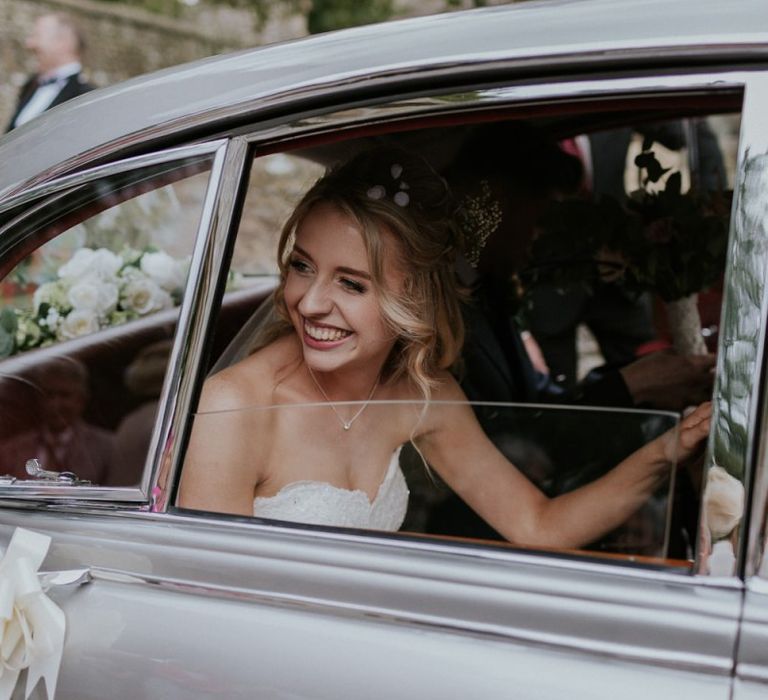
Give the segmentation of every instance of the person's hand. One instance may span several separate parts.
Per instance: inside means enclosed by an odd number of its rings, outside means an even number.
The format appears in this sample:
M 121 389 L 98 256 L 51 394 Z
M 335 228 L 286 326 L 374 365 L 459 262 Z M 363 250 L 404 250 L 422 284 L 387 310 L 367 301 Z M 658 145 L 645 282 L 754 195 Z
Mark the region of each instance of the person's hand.
M 709 433 L 712 413 L 712 403 L 708 401 L 701 404 L 683 418 L 678 427 L 676 444 L 673 443 L 674 449 L 671 459 L 679 463 L 686 461 L 700 451 Z
M 528 331 L 522 331 L 520 335 L 529 358 L 535 370 L 541 374 L 549 375 L 550 371 L 540 347 L 533 335 Z
M 714 378 L 715 356 L 710 354 L 706 355 L 681 356 L 671 351 L 662 351 L 645 356 L 619 370 L 635 403 L 639 405 L 648 405 L 655 408 L 680 411 L 687 406 L 698 404 L 710 398 Z

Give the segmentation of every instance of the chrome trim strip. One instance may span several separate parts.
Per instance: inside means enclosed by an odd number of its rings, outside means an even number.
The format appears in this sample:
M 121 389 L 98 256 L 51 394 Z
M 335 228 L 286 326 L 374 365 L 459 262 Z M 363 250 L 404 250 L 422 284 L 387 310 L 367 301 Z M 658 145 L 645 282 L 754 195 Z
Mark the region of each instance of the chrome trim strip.
M 248 146 L 244 138 L 235 138 L 226 142 L 216 154 L 189 272 L 173 348 L 169 362 L 170 371 L 165 380 L 151 447 L 149 453 L 152 457 L 153 471 L 145 470 L 142 486 L 148 494 L 150 483 L 152 488 L 151 508 L 165 511 L 167 504 L 166 484 L 174 484 L 180 456 L 182 435 L 187 427 L 193 393 L 197 383 L 197 375 L 216 300 L 217 281 L 221 278 L 235 201 L 246 173 Z
M 213 141 L 162 150 L 96 166 L 36 185 L 8 199 L 0 204 L 0 214 L 7 210 L 23 205 L 29 201 L 54 194 L 65 188 L 80 186 L 98 178 L 115 175 L 127 171 L 193 157 L 213 154 L 227 142 L 223 138 Z M 1 228 L 0 235 L 26 217 L 27 211 Z M 47 206 L 47 202 L 41 206 Z
M 205 596 L 225 598 L 282 608 L 295 608 L 320 614 L 342 615 L 349 618 L 374 620 L 392 624 L 413 626 L 417 628 L 468 635 L 559 650 L 592 654 L 608 659 L 648 664 L 664 668 L 692 671 L 714 675 L 731 675 L 732 659 L 700 654 L 671 652 L 668 648 L 656 653 L 648 649 L 632 648 L 625 644 L 600 643 L 586 640 L 578 636 L 540 633 L 530 630 L 511 630 L 501 625 L 477 622 L 458 624 L 454 618 L 400 611 L 369 605 L 332 602 L 320 598 L 271 591 L 220 585 L 202 584 L 163 576 L 140 575 L 122 570 L 94 567 L 90 569 L 93 582 L 103 581 L 112 583 L 158 587 L 163 590 Z
M 501 105 L 598 98 L 603 94 L 620 92 L 641 98 L 657 92 L 684 91 L 742 89 L 750 73 L 745 71 L 724 71 L 692 74 L 683 73 L 664 76 L 625 78 L 561 79 L 543 83 L 528 83 L 499 88 L 488 88 L 470 92 L 446 93 L 435 96 L 408 98 L 390 103 L 357 106 L 332 113 L 310 114 L 291 123 L 265 127 L 253 133 L 253 127 L 240 131 L 250 142 L 279 141 L 287 137 L 292 139 L 301 135 L 363 124 L 374 124 L 385 120 L 393 124 L 398 117 L 427 116 L 478 111 L 497 108 Z M 448 95 L 452 98 L 464 96 L 465 100 L 447 100 Z
M 315 540 L 319 543 L 330 542 L 353 544 L 367 544 L 400 550 L 448 555 L 467 559 L 496 561 L 512 564 L 534 564 L 556 569 L 603 575 L 609 574 L 635 579 L 725 590 L 742 591 L 744 587 L 740 579 L 728 577 L 693 576 L 687 570 L 676 573 L 641 565 L 636 568 L 630 559 L 620 563 L 608 559 L 596 561 L 586 552 L 583 559 L 578 556 L 540 550 L 524 551 L 487 546 L 456 543 L 446 540 L 430 539 L 426 535 L 424 540 L 404 533 L 390 533 L 367 531 L 363 534 L 333 531 L 313 526 L 297 525 L 293 527 L 280 524 L 268 524 L 244 517 L 179 513 L 172 510 L 164 512 L 151 512 L 144 510 L 128 510 L 120 505 L 96 507 L 92 504 L 85 508 L 81 503 L 50 503 L 45 509 L 47 513 L 56 513 L 124 519 L 133 519 L 139 522 L 154 522 L 172 527 L 199 526 L 219 531 L 223 528 L 256 534 L 288 536 Z M 0 502 L 1 507 L 17 510 L 40 510 L 40 505 L 33 502 Z
M 743 663 L 737 663 L 736 668 L 736 676 L 739 680 L 759 683 L 768 685 L 768 669 L 764 667 L 753 664 Z

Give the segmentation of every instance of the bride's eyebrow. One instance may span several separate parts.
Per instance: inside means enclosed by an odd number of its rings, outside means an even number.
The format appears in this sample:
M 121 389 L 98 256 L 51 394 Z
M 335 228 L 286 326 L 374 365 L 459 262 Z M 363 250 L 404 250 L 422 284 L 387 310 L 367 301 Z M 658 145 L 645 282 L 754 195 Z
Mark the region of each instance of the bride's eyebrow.
M 345 274 L 362 278 L 366 280 L 371 280 L 371 276 L 366 272 L 347 267 L 342 266 L 337 268 L 337 271 Z
M 362 278 L 371 281 L 371 276 L 367 272 L 344 266 L 336 267 L 337 272 Z M 314 262 L 312 256 L 306 251 L 298 245 L 294 245 L 293 251 L 308 259 L 309 261 Z

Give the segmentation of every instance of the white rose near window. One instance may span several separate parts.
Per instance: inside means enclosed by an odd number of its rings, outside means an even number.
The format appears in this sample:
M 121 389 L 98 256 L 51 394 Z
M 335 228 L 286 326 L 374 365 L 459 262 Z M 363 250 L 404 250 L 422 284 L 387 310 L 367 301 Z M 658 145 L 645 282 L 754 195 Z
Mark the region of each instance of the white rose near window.
M 74 284 L 69 290 L 67 298 L 74 310 L 85 310 L 92 311 L 102 316 L 109 314 L 116 309 L 118 301 L 118 285 L 111 281 L 104 281 L 95 275 Z
M 140 266 L 141 271 L 151 278 L 165 290 L 169 292 L 173 292 L 179 289 L 183 286 L 185 275 L 184 267 L 180 262 L 164 252 L 149 252 L 142 255 Z
M 65 637 L 65 615 L 46 595 L 38 578 L 38 570 L 50 545 L 50 537 L 18 528 L 15 532 L 0 564 L 0 700 L 9 700 L 16 686 L 21 672 L 27 668 L 27 679 L 24 697 L 28 698 L 40 679 L 44 677 L 48 700 L 54 697 Z
M 72 310 L 58 326 L 57 337 L 61 340 L 67 340 L 87 335 L 98 330 L 99 326 L 98 318 L 93 311 L 83 310 Z
M 121 304 L 125 310 L 143 316 L 173 306 L 173 301 L 170 295 L 153 281 L 146 278 L 136 278 L 126 283 L 121 296 Z
M 0 357 L 87 335 L 101 329 L 121 324 L 180 304 L 182 290 L 187 272 L 187 262 L 175 259 L 163 251 L 124 249 L 119 255 L 105 248 L 96 249 L 82 248 L 57 270 L 57 278 L 42 284 L 33 292 L 33 309 L 7 308 L 0 310 Z

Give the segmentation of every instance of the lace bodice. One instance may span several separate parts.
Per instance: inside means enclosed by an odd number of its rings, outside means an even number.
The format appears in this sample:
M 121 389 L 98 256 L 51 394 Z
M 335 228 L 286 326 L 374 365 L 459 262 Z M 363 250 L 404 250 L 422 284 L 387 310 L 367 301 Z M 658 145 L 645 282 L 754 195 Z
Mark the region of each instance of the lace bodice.
M 409 492 L 399 462 L 400 448 L 393 455 L 386 474 L 372 503 L 365 491 L 340 488 L 325 482 L 306 480 L 288 484 L 273 497 L 255 497 L 253 510 L 256 517 L 320 525 L 375 529 L 394 531 L 402 525 L 407 509 Z

